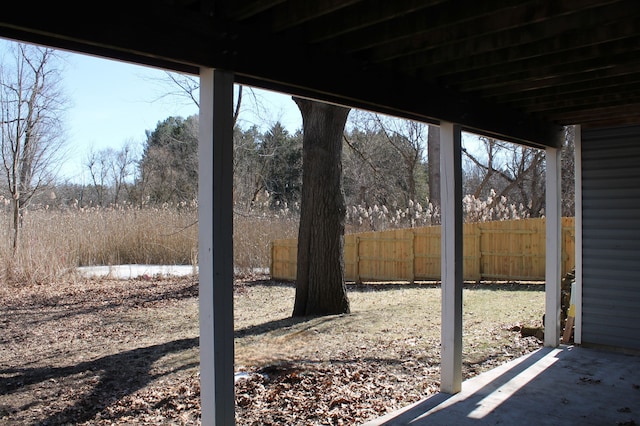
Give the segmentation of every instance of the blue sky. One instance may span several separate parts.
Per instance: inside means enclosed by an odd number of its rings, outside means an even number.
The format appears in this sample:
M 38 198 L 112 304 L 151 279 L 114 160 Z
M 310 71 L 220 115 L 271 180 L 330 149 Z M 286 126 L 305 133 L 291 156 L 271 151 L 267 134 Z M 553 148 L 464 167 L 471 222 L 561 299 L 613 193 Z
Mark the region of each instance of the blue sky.
M 158 69 L 79 54 L 65 53 L 67 60 L 64 76 L 64 89 L 71 101 L 65 122 L 71 153 L 63 170 L 63 176 L 78 182 L 82 182 L 83 163 L 91 149 L 99 150 L 111 147 L 117 149 L 129 142 L 141 149 L 146 137 L 145 131 L 155 129 L 158 123 L 171 116 L 187 117 L 198 112 L 196 105 L 182 97 L 165 97 L 166 93 L 176 89 L 167 85 L 165 71 Z M 280 120 L 291 132 L 301 127 L 300 113 L 289 96 L 252 88 L 253 92 L 246 91 L 240 118 L 243 126 L 254 124 L 264 127 Z
M 197 112 L 197 108 L 182 100 L 171 103 L 167 100 L 157 100 L 160 96 L 160 85 L 156 80 L 163 77 L 163 71 L 133 65 L 84 55 L 68 54 L 66 67 L 63 73 L 64 83 L 64 90 L 70 101 L 65 122 L 68 145 L 71 153 L 63 170 L 63 175 L 76 181 L 83 168 L 82 164 L 91 150 L 99 150 L 111 147 L 118 149 L 128 142 L 141 147 L 145 139 L 145 130 L 153 130 L 158 122 L 172 115 L 187 116 Z

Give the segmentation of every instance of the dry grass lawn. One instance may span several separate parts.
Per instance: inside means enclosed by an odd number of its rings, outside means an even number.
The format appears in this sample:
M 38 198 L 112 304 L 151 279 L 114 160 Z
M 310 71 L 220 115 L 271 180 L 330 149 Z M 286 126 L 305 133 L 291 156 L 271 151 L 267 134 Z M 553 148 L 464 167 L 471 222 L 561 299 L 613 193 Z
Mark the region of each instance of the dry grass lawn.
M 116 281 L 88 280 L 20 288 L 0 287 L 0 425 L 124 424 L 193 425 L 199 423 L 197 278 Z M 263 280 L 238 281 L 235 286 L 236 370 L 249 373 L 236 383 L 236 417 L 238 425 L 282 425 L 359 424 L 436 392 L 439 385 L 440 288 L 433 283 L 348 286 L 352 314 L 299 320 L 290 318 L 294 297 L 293 285 Z M 521 337 L 518 326 L 540 326 L 545 299 L 542 284 L 469 284 L 464 291 L 464 374 L 467 378 L 540 347 L 536 337 Z

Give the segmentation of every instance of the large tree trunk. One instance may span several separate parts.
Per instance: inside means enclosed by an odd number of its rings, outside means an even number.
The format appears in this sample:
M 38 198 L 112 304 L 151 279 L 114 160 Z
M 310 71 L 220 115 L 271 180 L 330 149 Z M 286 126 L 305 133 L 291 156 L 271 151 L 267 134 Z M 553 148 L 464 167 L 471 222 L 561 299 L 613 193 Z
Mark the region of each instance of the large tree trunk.
M 350 310 L 344 277 L 344 226 L 346 209 L 342 184 L 342 137 L 347 117 L 350 110 L 346 108 L 293 97 L 301 112 L 303 123 L 303 176 L 297 262 L 296 292 L 293 316 L 324 315 L 348 313 Z
M 429 198 L 434 207 L 439 207 L 441 198 L 440 187 L 440 131 L 439 127 L 430 125 L 428 129 L 427 149 L 428 171 L 428 180 Z

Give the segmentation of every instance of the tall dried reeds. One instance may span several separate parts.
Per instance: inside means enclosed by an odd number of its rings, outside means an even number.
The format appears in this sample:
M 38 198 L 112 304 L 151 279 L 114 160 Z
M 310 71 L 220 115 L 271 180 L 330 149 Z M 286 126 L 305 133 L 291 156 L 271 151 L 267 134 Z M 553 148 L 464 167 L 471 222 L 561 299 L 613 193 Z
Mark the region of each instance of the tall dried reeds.
M 14 256 L 10 243 L 10 212 L 0 209 L 0 257 L 3 266 L 2 281 L 18 284 L 50 283 L 74 272 L 77 266 L 132 264 L 186 265 L 197 265 L 198 242 L 197 203 L 176 205 L 146 206 L 121 205 L 106 207 L 79 207 L 75 205 L 67 209 L 55 209 L 43 208 L 25 211 L 22 220 L 22 238 L 18 252 Z M 245 274 L 256 270 L 268 268 L 270 255 L 269 248 L 273 239 L 297 235 L 297 215 L 285 215 L 281 212 L 254 211 L 249 213 L 234 215 L 234 260 L 237 271 Z
M 22 238 L 18 252 L 14 254 L 10 242 L 11 223 L 9 209 L 0 203 L 0 257 L 3 282 L 19 283 L 50 283 L 75 271 L 78 266 L 132 264 L 197 265 L 198 241 L 197 202 L 157 206 L 148 205 L 138 206 L 126 204 L 107 207 L 83 207 L 73 205 L 65 209 L 45 207 L 24 212 L 22 219 Z M 272 240 L 297 237 L 299 218 L 299 206 L 273 205 L 266 202 L 234 213 L 234 263 L 237 274 L 250 274 L 260 270 L 267 272 L 270 262 L 270 245 Z M 352 232 L 432 225 L 440 222 L 440 211 L 427 201 L 423 204 L 411 202 L 404 208 L 351 206 L 347 208 L 346 231 Z M 508 203 L 506 198 L 481 200 L 468 196 L 463 201 L 466 221 L 477 221 L 515 219 L 526 217 L 525 209 Z

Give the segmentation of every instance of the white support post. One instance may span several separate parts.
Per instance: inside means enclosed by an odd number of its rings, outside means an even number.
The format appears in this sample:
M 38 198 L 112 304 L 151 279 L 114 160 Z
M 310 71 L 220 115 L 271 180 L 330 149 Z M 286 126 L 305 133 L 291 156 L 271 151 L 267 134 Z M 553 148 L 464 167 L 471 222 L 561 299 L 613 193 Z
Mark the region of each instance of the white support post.
M 575 237 L 575 293 L 573 294 L 575 309 L 575 313 L 574 344 L 581 344 L 582 322 L 582 292 L 583 274 L 582 251 L 582 177 L 581 173 L 582 169 L 581 160 L 582 156 L 581 127 L 577 125 L 575 126 L 574 141 L 575 145 L 574 147 L 575 157 L 574 161 L 575 167 L 574 175 L 575 179 L 575 190 L 574 194 L 575 206 L 575 229 L 574 233 Z
M 232 201 L 233 179 L 233 90 L 234 78 L 231 72 L 200 68 L 200 111 L 198 215 L 199 225 L 199 259 L 200 361 L 201 404 L 201 425 L 206 426 L 235 424 L 233 297 L 233 216 Z
M 461 130 L 460 126 L 450 123 L 441 123 L 440 127 L 441 197 L 442 224 L 441 229 L 441 282 L 442 300 L 441 343 L 441 392 L 452 394 L 460 392 L 462 385 L 462 324 L 463 258 L 462 244 L 463 239 L 462 196 L 462 183 Z
M 561 308 L 561 200 L 561 149 L 548 147 L 546 151 L 546 206 L 545 210 L 546 222 L 546 252 L 545 275 L 546 280 L 545 291 L 544 345 L 548 347 L 556 347 L 560 344 L 561 327 L 560 318 Z

